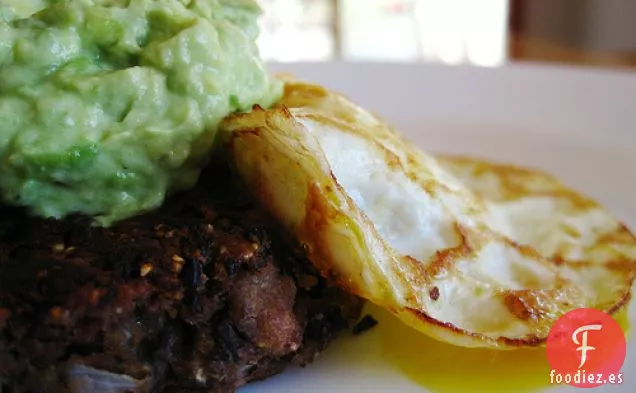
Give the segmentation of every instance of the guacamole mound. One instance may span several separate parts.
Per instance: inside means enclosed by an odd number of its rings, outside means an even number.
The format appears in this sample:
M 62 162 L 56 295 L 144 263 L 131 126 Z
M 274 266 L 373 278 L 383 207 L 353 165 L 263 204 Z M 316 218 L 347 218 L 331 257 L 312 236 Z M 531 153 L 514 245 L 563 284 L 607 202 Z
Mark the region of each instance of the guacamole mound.
M 58 218 L 74 213 L 90 215 L 103 225 L 158 207 L 169 192 L 193 187 L 210 153 L 220 121 L 231 112 L 248 110 L 255 104 L 268 107 L 282 94 L 282 85 L 268 75 L 259 57 L 256 45 L 260 8 L 253 0 L 0 0 L 0 189 L 5 203 L 28 207 L 34 214 Z

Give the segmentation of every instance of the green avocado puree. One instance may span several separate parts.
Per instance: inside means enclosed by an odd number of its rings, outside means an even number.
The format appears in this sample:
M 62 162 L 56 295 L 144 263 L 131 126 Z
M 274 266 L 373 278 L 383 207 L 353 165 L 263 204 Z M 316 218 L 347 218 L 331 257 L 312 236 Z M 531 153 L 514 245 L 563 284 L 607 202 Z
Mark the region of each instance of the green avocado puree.
M 160 206 L 168 193 L 192 187 L 206 163 L 220 122 L 228 114 L 249 109 L 255 104 L 268 107 L 282 94 L 282 86 L 268 75 L 259 57 L 256 45 L 260 8 L 253 0 L 0 0 L 0 189 L 5 203 L 26 206 L 36 215 L 59 218 L 75 212 L 93 216 L 98 224 L 105 225 Z

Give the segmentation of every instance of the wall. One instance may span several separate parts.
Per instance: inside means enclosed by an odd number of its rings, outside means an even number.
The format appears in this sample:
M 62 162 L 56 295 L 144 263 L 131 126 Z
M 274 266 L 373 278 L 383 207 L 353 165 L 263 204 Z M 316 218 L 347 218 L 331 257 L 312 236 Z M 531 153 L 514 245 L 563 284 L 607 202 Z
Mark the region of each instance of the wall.
M 584 43 L 587 48 L 592 49 L 612 51 L 620 51 L 627 50 L 636 52 L 636 0 L 584 0 L 586 10 L 585 21 Z
M 525 2 L 526 9 L 523 23 L 525 32 L 534 37 L 546 39 L 586 49 L 602 51 L 636 51 L 636 0 L 529 0 Z

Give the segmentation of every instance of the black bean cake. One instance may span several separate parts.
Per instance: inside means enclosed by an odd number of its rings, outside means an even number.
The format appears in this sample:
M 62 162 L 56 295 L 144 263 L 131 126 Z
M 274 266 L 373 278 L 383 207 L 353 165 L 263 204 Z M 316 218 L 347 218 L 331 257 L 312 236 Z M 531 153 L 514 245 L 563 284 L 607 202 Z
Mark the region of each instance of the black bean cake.
M 260 211 L 223 165 L 212 165 L 204 172 L 197 188 L 171 198 L 162 208 L 107 228 L 93 226 L 87 218 L 77 216 L 62 220 L 31 218 L 21 209 L 0 207 L 0 393 L 17 393 L 232 392 L 244 384 L 278 374 L 290 365 L 307 365 L 342 331 L 350 326 L 360 314 L 361 300 L 327 284 L 298 250 L 290 246 L 275 224 Z

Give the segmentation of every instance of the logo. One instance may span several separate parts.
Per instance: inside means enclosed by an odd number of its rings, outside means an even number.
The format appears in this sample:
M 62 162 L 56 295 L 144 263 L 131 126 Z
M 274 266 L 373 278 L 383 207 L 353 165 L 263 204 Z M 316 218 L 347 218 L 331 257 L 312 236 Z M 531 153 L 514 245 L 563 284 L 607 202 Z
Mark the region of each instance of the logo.
M 626 342 L 624 333 L 618 323 L 609 315 L 599 310 L 586 308 L 570 311 L 557 320 L 550 331 L 547 339 L 546 348 L 548 361 L 551 367 L 550 379 L 552 383 L 566 383 L 572 386 L 584 388 L 597 387 L 606 384 L 613 384 L 622 383 L 623 375 L 619 372 L 626 358 Z
M 587 350 L 594 350 L 595 348 L 587 345 L 588 339 L 587 341 L 588 335 L 587 330 L 601 330 L 603 325 L 598 324 L 596 325 L 589 325 L 583 326 L 575 330 L 572 336 L 572 340 L 576 345 L 581 344 L 577 338 L 578 334 L 582 332 L 583 340 L 582 345 L 576 349 L 581 352 L 581 362 L 578 368 L 580 369 L 584 366 L 587 359 Z

